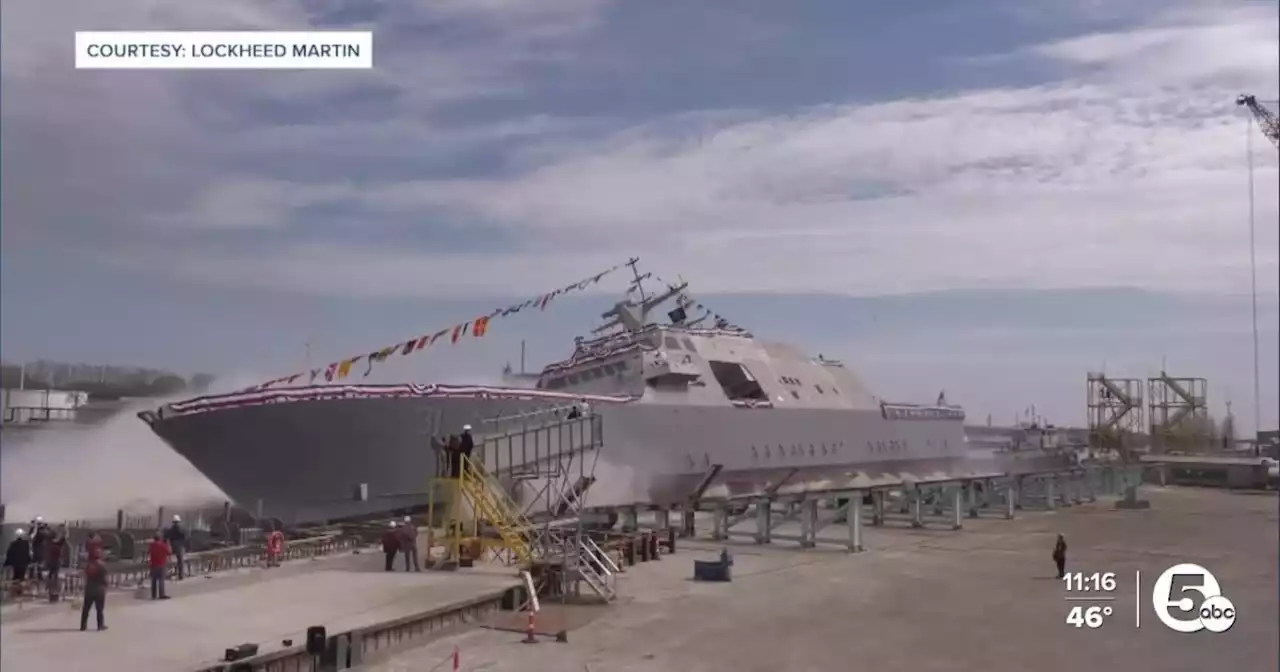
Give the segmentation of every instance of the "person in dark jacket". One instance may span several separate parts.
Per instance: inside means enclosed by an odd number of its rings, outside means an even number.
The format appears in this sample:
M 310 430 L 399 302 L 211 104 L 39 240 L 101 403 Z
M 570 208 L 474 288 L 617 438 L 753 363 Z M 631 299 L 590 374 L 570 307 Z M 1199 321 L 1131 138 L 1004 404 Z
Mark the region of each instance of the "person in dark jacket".
M 18 528 L 15 538 L 7 548 L 4 566 L 12 568 L 12 581 L 21 582 L 26 580 L 27 571 L 32 559 L 30 542 L 26 537 L 24 530 Z
M 382 544 L 385 557 L 385 572 L 392 572 L 394 568 L 394 562 L 396 555 L 400 548 L 401 540 L 397 530 L 395 521 L 390 521 L 389 528 L 383 535 L 382 540 Z
M 165 588 L 165 582 L 168 562 L 171 552 L 169 545 L 163 539 L 160 533 L 156 533 L 148 549 L 151 595 L 152 600 L 158 599 L 163 600 L 168 599 Z
M 63 557 L 66 547 L 66 538 L 61 534 L 54 535 L 51 533 L 49 540 L 43 544 L 43 567 L 45 571 L 50 603 L 59 600 L 61 587 L 60 576 L 60 570 L 63 565 Z
M 460 440 L 457 435 L 450 435 L 444 444 L 443 449 L 447 463 L 448 475 L 449 478 L 459 478 L 461 474 L 461 463 Z
M 466 458 L 470 459 L 475 446 L 473 437 L 471 431 L 471 425 L 463 425 L 463 430 L 459 440 L 459 452 Z
M 102 631 L 107 629 L 104 618 L 105 600 L 107 589 L 107 568 L 101 557 L 91 557 L 87 562 L 84 572 L 84 595 L 80 623 L 80 631 L 87 630 L 88 619 L 91 607 L 96 613 L 97 630 Z
M 1062 579 L 1065 574 L 1065 567 L 1067 547 L 1064 536 L 1058 533 L 1057 538 L 1052 554 L 1053 559 L 1055 563 L 1057 571 L 1057 578 Z
M 417 543 L 418 535 L 418 529 L 410 516 L 405 516 L 403 522 L 398 528 L 400 535 L 400 548 L 404 555 L 404 561 L 405 571 L 420 571 Z
M 184 557 L 187 546 L 187 535 L 181 524 L 181 519 L 179 515 L 174 515 L 170 527 L 165 530 L 164 539 L 169 545 L 173 554 L 177 568 L 177 580 L 182 581 L 185 575 Z
M 50 531 L 43 521 L 41 517 L 37 517 L 33 522 L 31 529 L 31 550 L 33 559 L 35 563 L 35 579 L 39 580 L 43 578 L 44 547 L 50 536 Z

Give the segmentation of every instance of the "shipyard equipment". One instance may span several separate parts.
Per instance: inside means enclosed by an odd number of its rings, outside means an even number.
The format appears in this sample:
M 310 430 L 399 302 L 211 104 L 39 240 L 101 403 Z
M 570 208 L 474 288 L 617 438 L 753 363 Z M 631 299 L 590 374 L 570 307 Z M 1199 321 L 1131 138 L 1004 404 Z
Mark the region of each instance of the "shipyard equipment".
M 1213 430 L 1207 407 L 1207 381 L 1203 378 L 1174 378 L 1161 371 L 1159 376 L 1148 379 L 1148 388 L 1151 452 L 1156 454 L 1204 452 L 1213 444 Z
M 1109 378 L 1103 373 L 1089 373 L 1087 379 L 1087 390 L 1089 445 L 1092 449 L 1115 455 L 1123 462 L 1133 461 L 1133 454 L 1144 430 L 1143 383 L 1142 379 L 1126 378 Z
M 1255 96 L 1248 94 L 1243 94 L 1237 97 L 1236 104 L 1247 108 L 1256 120 L 1261 131 L 1274 145 L 1280 148 L 1280 120 L 1269 110 L 1257 101 Z

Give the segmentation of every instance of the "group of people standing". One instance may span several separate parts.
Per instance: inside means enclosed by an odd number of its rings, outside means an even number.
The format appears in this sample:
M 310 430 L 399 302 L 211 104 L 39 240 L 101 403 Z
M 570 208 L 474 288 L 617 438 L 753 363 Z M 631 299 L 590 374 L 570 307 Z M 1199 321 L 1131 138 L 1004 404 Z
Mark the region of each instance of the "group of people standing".
M 405 571 L 421 571 L 417 544 L 418 534 L 418 529 L 409 516 L 405 516 L 402 523 L 398 525 L 396 521 L 390 521 L 388 530 L 383 534 L 382 543 L 385 559 L 385 571 L 389 572 L 394 571 L 394 564 L 397 554 L 403 553 Z
M 11 580 L 21 582 L 27 580 L 29 570 L 32 579 L 41 580 L 47 575 L 55 580 L 63 564 L 63 557 L 66 546 L 65 534 L 46 524 L 40 516 L 30 522 L 30 540 L 25 529 L 18 529 L 6 552 L 4 566 L 12 570 Z
M 25 530 L 19 529 L 7 550 L 4 566 L 12 569 L 12 581 L 21 582 L 28 580 L 28 571 L 34 568 L 31 579 L 48 581 L 49 602 L 57 602 L 60 591 L 60 572 L 63 567 L 67 544 L 66 533 L 55 530 L 38 517 L 31 524 L 32 533 L 29 541 Z M 182 580 L 185 576 L 184 558 L 187 545 L 187 534 L 182 526 L 180 516 L 174 515 L 170 527 L 155 534 L 148 547 L 147 561 L 150 572 L 152 599 L 169 599 L 164 587 L 170 558 L 176 559 L 177 579 Z M 95 612 L 98 631 L 106 630 L 104 614 L 109 572 L 105 560 L 105 544 L 98 532 L 93 532 L 85 542 L 84 589 L 80 626 L 81 631 L 87 630 L 88 620 L 91 611 Z

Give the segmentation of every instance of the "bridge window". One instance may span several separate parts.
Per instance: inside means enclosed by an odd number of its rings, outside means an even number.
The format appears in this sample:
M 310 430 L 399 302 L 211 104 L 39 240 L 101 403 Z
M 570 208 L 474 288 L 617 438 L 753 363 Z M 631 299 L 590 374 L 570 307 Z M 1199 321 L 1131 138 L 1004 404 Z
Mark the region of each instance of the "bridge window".
M 818 393 L 821 394 L 825 394 L 823 388 L 819 385 L 815 384 L 814 386 Z
M 682 348 L 679 342 L 675 337 L 671 336 L 666 336 L 664 340 L 665 345 L 668 349 L 679 350 Z
M 692 352 L 696 352 L 696 349 L 693 343 L 688 337 L 681 339 L 681 341 L 685 348 L 686 349 Z
M 790 392 L 794 399 L 798 400 L 801 398 L 800 397 L 797 391 L 793 390 L 790 391 Z
M 714 360 L 708 360 L 712 373 L 729 400 L 745 400 L 768 401 L 768 397 L 757 380 L 744 365 L 739 363 Z

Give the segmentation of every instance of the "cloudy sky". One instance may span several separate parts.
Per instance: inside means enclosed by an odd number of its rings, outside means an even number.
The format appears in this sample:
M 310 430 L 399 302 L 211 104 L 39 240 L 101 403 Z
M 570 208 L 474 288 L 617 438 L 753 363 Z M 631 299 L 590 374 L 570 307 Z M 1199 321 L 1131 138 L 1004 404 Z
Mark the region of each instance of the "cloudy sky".
M 2 9 L 3 355 L 12 361 L 40 357 L 218 371 L 247 379 L 280 375 L 314 364 L 368 351 L 578 279 L 636 254 L 658 274 L 690 280 L 700 299 L 766 336 L 800 342 L 855 364 L 885 396 L 934 396 L 940 387 L 981 415 L 1009 418 L 1030 403 L 1062 421 L 1082 421 L 1085 369 L 1145 377 L 1165 364 L 1174 373 L 1208 377 L 1215 400 L 1233 399 L 1253 424 L 1246 121 L 1234 97 L 1243 90 L 1276 100 L 1280 41 L 1275 2 L 996 0 L 880 6 L 836 1 L 502 0 L 224 0 L 212 3 L 11 0 Z M 79 72 L 72 70 L 72 32 L 89 29 L 328 29 L 373 30 L 376 68 L 357 72 Z M 531 365 L 565 354 L 566 340 L 608 304 L 599 293 L 496 326 L 492 338 L 386 367 L 374 377 L 467 378 L 494 370 L 528 339 Z M 1277 416 L 1277 152 L 1259 134 L 1254 139 L 1264 424 Z

